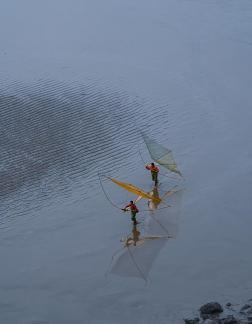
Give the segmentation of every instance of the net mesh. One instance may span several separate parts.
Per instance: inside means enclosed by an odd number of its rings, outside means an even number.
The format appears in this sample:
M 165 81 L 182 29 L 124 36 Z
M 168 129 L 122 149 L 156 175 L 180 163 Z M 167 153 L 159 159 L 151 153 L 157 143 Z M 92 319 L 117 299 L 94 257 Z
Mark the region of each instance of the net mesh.
M 160 239 L 155 239 L 151 240 L 145 239 L 141 239 L 136 246 L 132 245 L 125 247 L 121 253 L 117 258 L 113 266 L 112 265 L 111 273 L 121 276 L 142 278 L 146 280 L 153 264 L 158 255 L 158 254 L 166 242 L 165 238 Z
M 156 258 L 161 250 L 170 238 L 176 238 L 178 231 L 178 220 L 180 211 L 182 195 L 182 190 L 180 190 L 166 198 L 172 207 L 164 209 L 158 209 L 147 214 L 144 221 L 143 226 L 133 226 L 132 231 L 128 236 L 127 240 L 124 241 L 124 249 L 114 258 L 110 272 L 117 275 L 125 277 L 134 277 L 141 278 L 147 281 L 148 276 Z
M 173 157 L 172 152 L 172 151 L 166 148 L 147 136 L 146 134 L 142 134 L 145 143 L 150 154 L 150 155 L 154 161 L 166 168 L 172 172 L 179 174 L 181 177 L 181 172 L 179 171 L 176 163 Z
M 142 198 L 151 199 L 156 202 L 158 203 L 161 202 L 161 199 L 156 197 L 152 196 L 148 193 L 129 183 L 125 183 L 117 180 L 113 178 L 109 178 L 110 180 L 122 188 L 123 188 L 128 191 L 138 196 L 141 196 Z

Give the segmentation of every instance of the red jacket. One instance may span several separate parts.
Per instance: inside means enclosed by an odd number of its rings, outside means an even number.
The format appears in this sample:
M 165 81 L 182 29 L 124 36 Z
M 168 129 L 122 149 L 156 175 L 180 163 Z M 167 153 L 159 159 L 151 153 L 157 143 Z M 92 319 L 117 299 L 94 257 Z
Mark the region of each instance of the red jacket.
M 139 212 L 138 208 L 137 207 L 133 202 L 133 204 L 132 203 L 128 204 L 126 207 L 125 205 L 125 209 L 129 207 L 131 211 L 134 211 Z
M 154 172 L 159 172 L 159 168 L 157 166 L 148 165 L 147 164 L 146 169 Z

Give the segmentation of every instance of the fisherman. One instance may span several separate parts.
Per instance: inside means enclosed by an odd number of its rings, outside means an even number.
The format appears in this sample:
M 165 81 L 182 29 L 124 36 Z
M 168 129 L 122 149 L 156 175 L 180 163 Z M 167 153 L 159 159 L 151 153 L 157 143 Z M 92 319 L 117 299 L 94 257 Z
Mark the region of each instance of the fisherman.
M 158 183 L 158 177 L 159 169 L 153 162 L 149 165 L 146 165 L 145 167 L 146 169 L 151 171 L 152 179 L 152 181 L 154 181 L 156 187 Z
M 140 212 L 139 211 L 137 207 L 134 203 L 133 201 L 129 201 L 131 202 L 123 208 L 121 209 L 125 212 L 127 209 L 128 208 L 130 209 L 131 213 L 131 220 L 132 220 L 134 225 L 138 224 L 138 223 L 136 219 L 136 213 Z

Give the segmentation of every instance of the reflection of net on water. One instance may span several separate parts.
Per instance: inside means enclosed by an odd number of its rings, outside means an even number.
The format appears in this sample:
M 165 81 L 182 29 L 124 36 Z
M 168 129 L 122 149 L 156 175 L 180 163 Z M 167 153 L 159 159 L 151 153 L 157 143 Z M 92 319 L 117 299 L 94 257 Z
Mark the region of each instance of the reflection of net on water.
M 110 272 L 117 275 L 121 276 L 130 277 L 135 277 L 142 278 L 146 280 L 153 264 L 158 254 L 166 242 L 168 240 L 164 238 L 160 239 L 155 239 L 151 240 L 145 239 L 144 241 L 140 241 L 140 245 L 132 246 L 125 247 L 121 253 L 116 259 L 112 267 Z
M 176 238 L 178 231 L 179 216 L 180 214 L 182 200 L 183 190 L 177 190 L 172 193 L 164 199 L 165 203 L 172 207 L 164 208 L 161 203 L 157 209 L 153 209 L 153 210 L 149 212 L 149 216 L 145 218 L 145 223 L 144 227 L 146 235 L 168 235 L 172 237 L 172 238 Z
M 154 212 L 147 213 L 141 226 L 138 226 L 139 235 L 137 240 L 134 240 L 134 233 L 137 227 L 133 227 L 132 233 L 128 235 L 128 238 L 124 240 L 124 247 L 120 252 L 114 256 L 111 268 L 110 273 L 125 277 L 134 277 L 141 278 L 147 281 L 149 273 L 159 253 L 169 239 L 176 239 L 178 232 L 178 220 L 181 206 L 182 190 L 180 190 L 170 196 L 169 203 L 172 202 L 172 207 L 164 209 L 158 209 Z

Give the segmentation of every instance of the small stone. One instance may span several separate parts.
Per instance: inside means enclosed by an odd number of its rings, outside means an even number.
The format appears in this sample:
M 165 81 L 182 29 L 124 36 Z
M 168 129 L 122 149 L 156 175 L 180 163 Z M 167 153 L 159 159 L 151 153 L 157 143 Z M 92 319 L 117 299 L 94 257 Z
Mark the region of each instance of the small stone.
M 226 307 L 231 307 L 232 305 L 229 301 L 226 305 Z
M 198 318 L 194 318 L 196 319 L 184 319 L 185 323 L 186 324 L 199 324 L 200 319 Z
M 207 319 L 205 320 L 204 320 L 203 324 L 218 324 L 221 322 L 219 320 Z
M 215 302 L 212 302 L 208 303 L 204 305 L 200 308 L 201 315 L 204 319 L 203 315 L 210 315 L 217 314 L 223 312 L 223 308 L 222 307 L 219 303 Z
M 201 314 L 202 319 L 205 320 L 209 319 L 210 317 L 210 315 L 208 314 Z
M 212 318 L 207 318 L 209 319 L 202 320 L 204 321 L 200 323 L 203 324 L 223 324 L 222 320 L 220 319 L 214 318 L 216 319 Z
M 240 321 L 236 319 L 233 315 L 228 316 L 225 320 L 224 318 L 223 324 L 239 324 L 240 322 Z
M 247 304 L 245 304 L 240 310 L 240 312 L 244 312 L 244 311 L 249 309 L 250 307 L 251 309 L 251 305 Z

